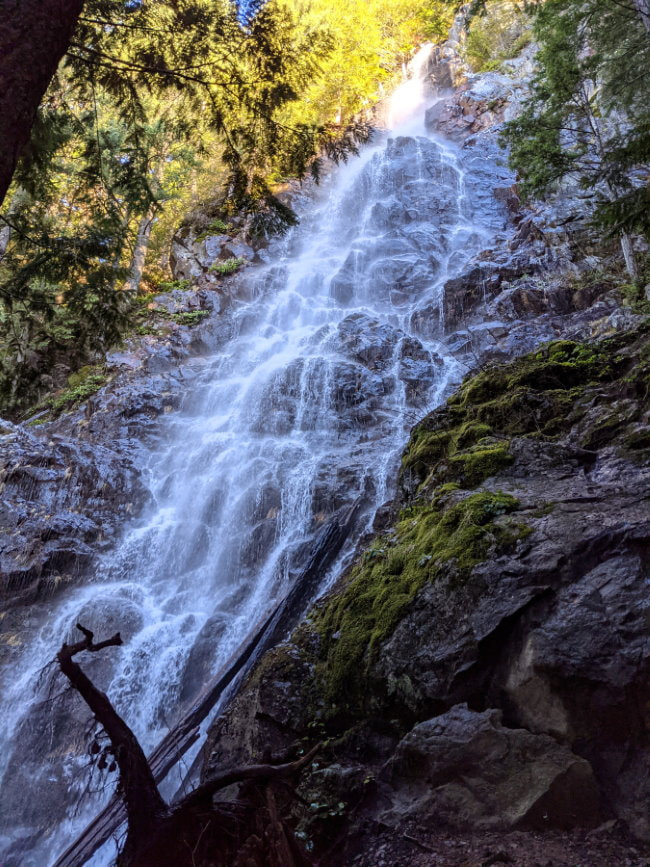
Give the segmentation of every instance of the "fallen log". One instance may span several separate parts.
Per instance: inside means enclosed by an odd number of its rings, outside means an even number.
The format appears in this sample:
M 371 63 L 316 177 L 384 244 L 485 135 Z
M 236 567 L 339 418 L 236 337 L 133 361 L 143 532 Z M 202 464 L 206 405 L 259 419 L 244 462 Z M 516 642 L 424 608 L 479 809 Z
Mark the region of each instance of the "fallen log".
M 299 621 L 316 595 L 324 573 L 334 563 L 353 527 L 362 503 L 361 497 L 343 513 L 331 519 L 322 529 L 316 539 L 308 562 L 294 583 L 290 591 L 268 616 L 259 622 L 236 651 L 193 702 L 178 722 L 147 758 L 156 783 L 162 782 L 170 770 L 200 737 L 200 726 L 226 690 L 237 678 L 241 680 L 260 656 L 281 641 Z M 126 811 L 120 798 L 116 795 L 57 860 L 52 867 L 82 867 L 103 844 L 115 833 L 126 820 Z

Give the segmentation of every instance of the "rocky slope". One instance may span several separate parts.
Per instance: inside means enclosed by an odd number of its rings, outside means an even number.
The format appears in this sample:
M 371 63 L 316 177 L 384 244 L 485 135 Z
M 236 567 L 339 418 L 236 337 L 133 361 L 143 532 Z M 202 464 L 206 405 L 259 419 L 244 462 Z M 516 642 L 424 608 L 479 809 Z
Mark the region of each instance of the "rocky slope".
M 650 331 L 648 324 L 592 345 L 560 340 L 509 364 L 491 367 L 466 380 L 459 393 L 415 428 L 403 460 L 401 501 L 356 564 L 285 645 L 268 656 L 212 732 L 205 776 L 229 764 L 325 739 L 322 754 L 303 783 L 297 817 L 324 864 L 477 864 L 497 861 L 467 860 L 457 841 L 470 834 L 474 855 L 497 844 L 504 863 L 535 864 L 544 852 L 552 864 L 611 864 L 615 851 L 625 864 L 645 863 L 630 843 L 616 842 L 623 829 L 642 839 L 650 838 L 650 755 L 647 732 L 649 646 L 647 584 L 650 547 L 648 396 L 650 385 Z M 558 837 L 535 836 L 529 861 L 521 849 L 521 831 L 564 830 L 573 855 L 551 855 Z
M 141 478 L 147 450 L 155 448 L 162 434 L 159 419 L 180 406 L 184 394 L 203 367 L 205 354 L 228 338 L 230 323 L 222 314 L 232 299 L 228 280 L 215 278 L 212 287 L 177 288 L 152 298 L 138 328 L 143 333 L 132 335 L 76 386 L 58 391 L 49 404 L 26 423 L 18 424 L 0 420 L 0 609 L 45 599 L 71 582 L 81 580 L 97 554 L 111 547 L 124 523 L 141 511 L 149 496 Z

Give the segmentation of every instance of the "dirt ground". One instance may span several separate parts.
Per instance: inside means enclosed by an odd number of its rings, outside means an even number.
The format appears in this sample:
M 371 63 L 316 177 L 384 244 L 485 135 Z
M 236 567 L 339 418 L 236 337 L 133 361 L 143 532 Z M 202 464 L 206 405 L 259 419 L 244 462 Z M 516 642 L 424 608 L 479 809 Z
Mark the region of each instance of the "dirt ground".
M 566 832 L 458 833 L 435 833 L 423 828 L 410 828 L 402 833 L 382 832 L 373 839 L 370 834 L 364 836 L 362 851 L 340 856 L 346 860 L 337 861 L 334 852 L 327 864 L 333 867 L 429 867 L 491 867 L 495 865 L 510 865 L 514 867 L 650 867 L 650 846 L 631 840 L 615 822 L 609 822 L 599 828 L 590 831 Z

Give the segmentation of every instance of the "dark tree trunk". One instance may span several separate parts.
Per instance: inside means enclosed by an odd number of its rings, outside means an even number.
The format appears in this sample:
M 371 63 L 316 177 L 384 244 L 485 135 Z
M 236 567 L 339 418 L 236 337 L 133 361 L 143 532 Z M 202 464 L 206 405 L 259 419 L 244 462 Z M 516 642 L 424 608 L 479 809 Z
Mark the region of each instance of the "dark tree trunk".
M 69 45 L 85 0 L 0 0 L 0 205 L 4 199 L 18 161 L 28 142 L 37 109 L 54 74 Z
M 115 710 L 107 696 L 96 687 L 74 660 L 75 655 L 84 651 L 96 652 L 106 647 L 120 645 L 122 641 L 119 633 L 105 641 L 94 643 L 93 633 L 78 624 L 77 629 L 84 633 L 85 639 L 73 645 L 64 644 L 57 656 L 60 669 L 84 700 L 109 737 L 120 774 L 120 780 L 128 821 L 128 833 L 125 851 L 138 848 L 142 841 L 157 833 L 163 819 L 168 814 L 167 806 L 159 792 L 146 757 L 136 736 Z
M 273 793 L 268 787 L 277 781 L 287 785 L 311 762 L 320 748 L 320 744 L 295 761 L 279 765 L 263 764 L 228 770 L 199 787 L 173 808 L 169 808 L 159 793 L 152 770 L 134 733 L 115 710 L 106 694 L 97 689 L 73 658 L 84 651 L 97 652 L 105 648 L 123 644 L 119 633 L 104 641 L 96 642 L 91 631 L 77 624 L 85 639 L 72 645 L 64 644 L 57 655 L 60 670 L 82 697 L 109 738 L 120 773 L 119 786 L 126 810 L 128 825 L 126 842 L 118 857 L 118 864 L 124 867 L 149 867 L 166 864 L 182 867 L 203 863 L 208 855 L 216 867 L 245 867 L 264 864 L 268 867 L 311 867 L 312 863 L 279 813 Z M 213 806 L 212 798 L 220 790 L 239 782 L 261 787 L 267 802 L 263 810 L 255 802 Z M 86 857 L 70 862 L 76 865 L 86 862 Z

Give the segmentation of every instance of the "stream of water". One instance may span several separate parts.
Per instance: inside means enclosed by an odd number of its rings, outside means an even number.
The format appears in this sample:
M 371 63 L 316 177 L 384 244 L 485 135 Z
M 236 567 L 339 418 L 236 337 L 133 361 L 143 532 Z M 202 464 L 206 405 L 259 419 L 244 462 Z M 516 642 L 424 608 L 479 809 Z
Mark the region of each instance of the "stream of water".
M 95 773 L 88 793 L 88 713 L 76 696 L 59 694 L 63 684 L 41 671 L 79 620 L 103 637 L 120 629 L 125 645 L 83 662 L 85 669 L 103 687 L 149 751 L 167 732 L 177 713 L 286 589 L 304 561 L 315 532 L 333 514 L 364 492 L 368 506 L 362 520 L 369 529 L 377 508 L 392 495 L 400 455 L 412 424 L 438 403 L 459 372 L 457 363 L 443 351 L 430 310 L 442 304 L 441 289 L 504 225 L 499 206 L 485 207 L 485 184 L 497 174 L 487 155 L 465 153 L 424 130 L 424 109 L 433 100 L 423 81 L 431 49 L 425 46 L 412 63 L 411 77 L 392 95 L 389 135 L 331 174 L 304 208 L 300 225 L 270 250 L 268 263 L 244 271 L 246 301 L 233 306 L 232 338 L 204 360 L 202 372 L 177 413 L 165 417 L 164 445 L 150 455 L 146 472 L 153 504 L 125 533 L 117 549 L 102 559 L 92 580 L 51 603 L 38 629 L 2 681 L 0 847 L 2 865 L 51 865 L 111 793 L 112 782 Z M 110 845 L 92 863 L 110 863 Z M 336 568 L 322 582 L 334 580 Z

